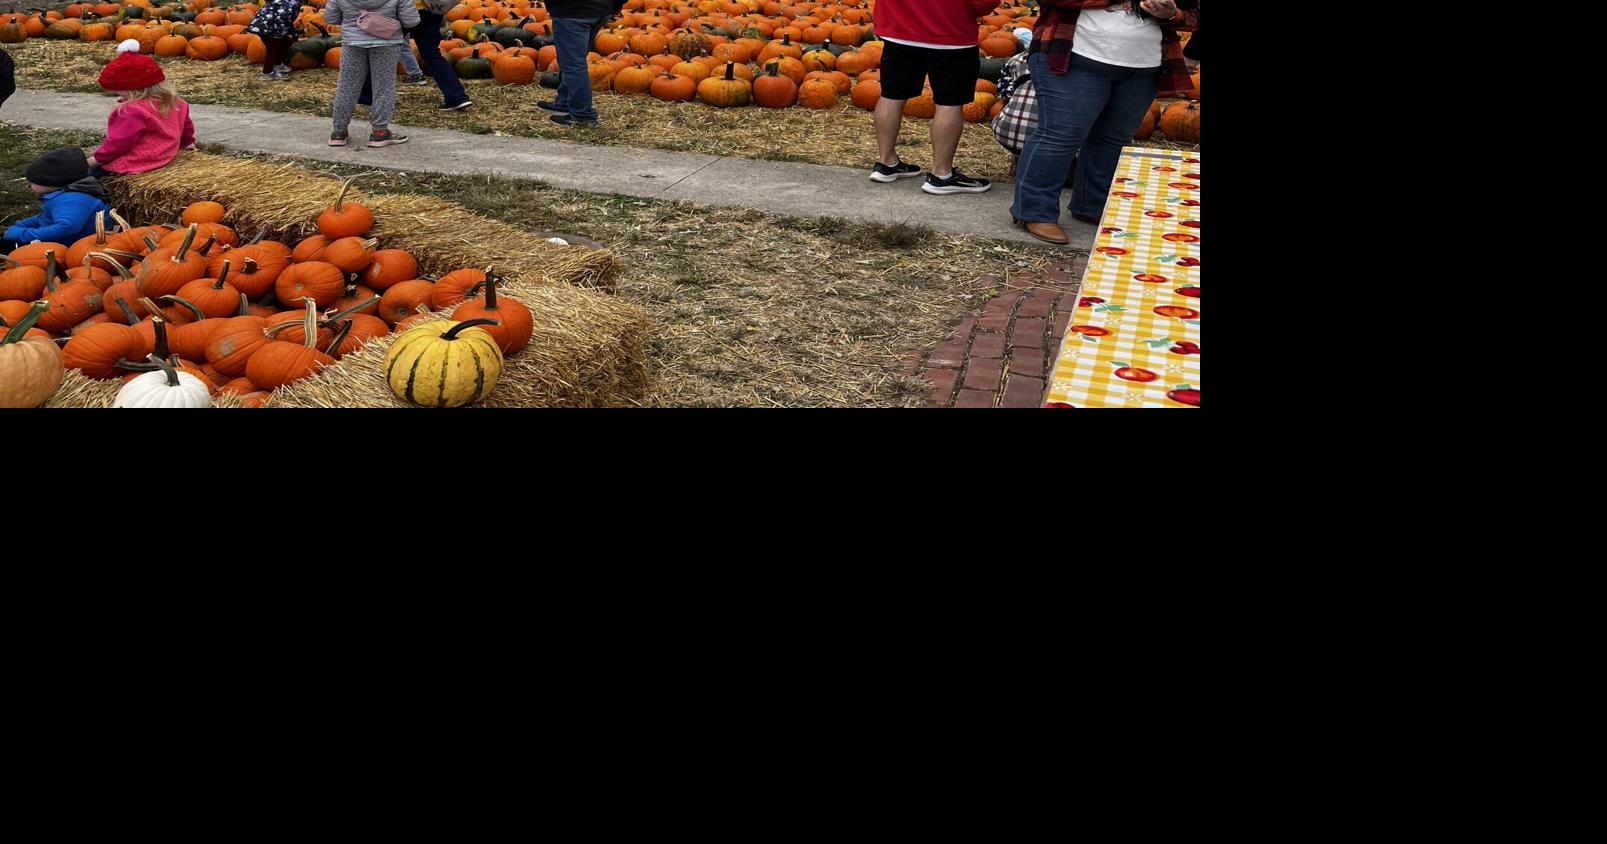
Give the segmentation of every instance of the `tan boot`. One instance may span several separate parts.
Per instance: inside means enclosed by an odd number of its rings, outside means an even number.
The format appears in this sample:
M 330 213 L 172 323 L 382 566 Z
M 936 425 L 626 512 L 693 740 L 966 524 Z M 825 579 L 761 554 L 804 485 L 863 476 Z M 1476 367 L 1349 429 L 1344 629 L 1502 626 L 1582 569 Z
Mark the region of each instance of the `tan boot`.
M 1026 230 L 1028 234 L 1037 239 L 1055 245 L 1064 246 L 1070 244 L 1070 239 L 1061 226 L 1056 223 L 1026 223 L 1018 219 L 1014 221 L 1015 225 Z

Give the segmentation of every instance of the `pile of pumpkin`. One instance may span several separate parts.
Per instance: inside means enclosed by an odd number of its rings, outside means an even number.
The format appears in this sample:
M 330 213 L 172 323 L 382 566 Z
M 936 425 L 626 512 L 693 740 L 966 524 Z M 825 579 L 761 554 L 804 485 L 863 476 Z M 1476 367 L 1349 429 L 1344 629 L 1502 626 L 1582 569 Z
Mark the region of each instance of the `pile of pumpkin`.
M 196 60 L 215 61 L 234 53 L 246 53 L 252 41 L 256 41 L 258 52 L 262 50 L 260 40 L 243 32 L 258 10 L 256 6 L 245 4 L 226 10 L 211 8 L 211 0 L 190 0 L 184 5 L 155 6 L 148 0 L 131 0 L 125 3 L 74 3 L 59 11 L 0 15 L 0 43 L 20 43 L 32 38 L 67 40 L 119 42 L 132 39 L 140 43 L 142 52 L 162 57 L 185 57 Z
M 359 204 L 343 201 L 351 180 L 317 220 L 318 234 L 291 245 L 261 238 L 245 243 L 224 221 L 227 209 L 215 202 L 199 202 L 184 210 L 180 225 L 131 226 L 115 212 L 97 217 L 97 232 L 73 244 L 33 242 L 0 259 L 0 407 L 35 407 L 53 396 L 65 369 L 78 369 L 92 379 L 125 379 L 131 401 L 206 406 L 217 393 L 235 392 L 246 407 L 261 406 L 273 390 L 311 376 L 374 339 L 398 332 L 386 359 L 386 374 L 397 397 L 424 406 L 461 406 L 481 399 L 495 387 L 505 355 L 515 355 L 529 344 L 534 321 L 527 307 L 498 291 L 496 275 L 477 269 L 461 269 L 432 280 L 422 279 L 414 256 L 401 249 L 383 249 L 367 236 L 375 223 L 371 211 Z M 450 321 L 438 321 L 427 314 L 451 309 Z
M 881 99 L 880 71 L 882 44 L 874 33 L 874 0 L 835 3 L 752 0 L 630 0 L 599 34 L 587 59 L 588 82 L 594 91 L 649 96 L 668 102 L 701 102 L 710 106 L 831 109 L 847 102 L 871 111 Z M 250 3 L 215 9 L 211 0 L 186 0 L 181 4 L 155 5 L 149 0 L 128 0 L 124 3 L 72 4 L 62 12 L 0 16 L 0 43 L 35 36 L 89 40 L 138 40 L 146 53 L 211 60 L 233 53 L 259 64 L 266 54 L 260 39 L 243 31 L 259 7 Z M 492 79 L 501 84 L 558 87 L 559 77 L 550 15 L 541 0 L 466 0 L 445 15 L 451 38 L 441 42 L 441 50 L 462 79 Z M 978 24 L 981 71 L 973 101 L 964 108 L 965 120 L 978 124 L 992 119 L 1001 111 L 996 84 L 1007 60 L 1022 49 L 1012 31 L 1037 23 L 1036 1 L 1007 0 Z M 326 0 L 309 0 L 297 22 L 304 36 L 291 47 L 288 63 L 293 70 L 340 66 L 338 29 L 326 25 L 320 10 Z M 1176 119 L 1168 121 L 1158 108 L 1136 137 L 1147 140 L 1157 127 L 1171 140 L 1198 144 L 1198 102 L 1177 109 Z M 906 116 L 929 120 L 936 112 L 929 89 L 906 103 Z
M 880 101 L 880 68 L 883 43 L 874 39 L 873 2 L 829 3 L 728 2 L 671 0 L 631 0 L 598 36 L 588 57 L 588 78 L 593 91 L 646 96 L 669 102 L 701 102 L 716 107 L 835 108 L 845 99 L 869 111 Z M 505 84 L 527 84 L 538 79 L 547 88 L 560 83 L 547 14 L 539 3 L 468 0 L 447 13 L 448 27 L 456 37 L 441 44 L 445 54 L 463 78 L 489 77 Z M 979 28 L 979 48 L 985 54 L 975 100 L 964 109 L 967 121 L 981 122 L 998 113 L 996 81 L 1006 59 L 1021 49 L 1010 31 L 1017 26 L 1032 26 L 1034 6 L 1008 1 Z M 908 116 L 930 119 L 936 110 L 929 90 L 905 105 Z

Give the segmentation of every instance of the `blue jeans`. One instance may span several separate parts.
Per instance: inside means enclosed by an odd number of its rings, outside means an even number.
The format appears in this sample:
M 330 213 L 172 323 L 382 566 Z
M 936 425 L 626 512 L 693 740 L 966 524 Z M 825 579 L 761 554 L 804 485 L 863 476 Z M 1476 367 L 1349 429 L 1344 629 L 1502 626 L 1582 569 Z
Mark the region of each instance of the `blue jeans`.
M 1024 147 L 1018 166 L 1016 195 L 1011 215 L 1026 222 L 1059 222 L 1059 201 L 1073 157 L 1079 158 L 1070 206 L 1072 213 L 1095 218 L 1102 216 L 1122 147 L 1130 143 L 1157 94 L 1159 68 L 1128 68 L 1102 63 L 1074 54 L 1068 74 L 1058 76 L 1050 73 L 1047 54 L 1032 54 L 1028 63 L 1037 95 L 1038 126 Z
M 442 16 L 425 10 L 419 10 L 420 24 L 408 33 L 417 44 L 424 70 L 437 84 L 443 95 L 445 105 L 455 105 L 469 99 L 461 81 L 450 63 L 440 51 Z M 366 83 L 358 103 L 371 106 L 371 88 Z M 411 60 L 411 50 L 403 46 L 403 69 Z
M 580 120 L 596 120 L 598 116 L 593 106 L 593 98 L 587 63 L 587 54 L 606 21 L 604 18 L 555 18 L 553 29 L 560 71 L 560 86 L 553 105 Z

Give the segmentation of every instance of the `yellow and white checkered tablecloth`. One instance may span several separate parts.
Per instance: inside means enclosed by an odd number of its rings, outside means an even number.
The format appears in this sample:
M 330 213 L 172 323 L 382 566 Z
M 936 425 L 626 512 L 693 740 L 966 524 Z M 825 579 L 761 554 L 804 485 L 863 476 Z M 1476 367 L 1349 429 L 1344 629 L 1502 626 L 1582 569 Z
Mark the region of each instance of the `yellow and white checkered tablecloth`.
M 1200 156 L 1198 152 L 1125 147 L 1082 285 L 1081 298 L 1059 352 L 1045 404 L 1049 407 L 1101 408 L 1200 407 Z

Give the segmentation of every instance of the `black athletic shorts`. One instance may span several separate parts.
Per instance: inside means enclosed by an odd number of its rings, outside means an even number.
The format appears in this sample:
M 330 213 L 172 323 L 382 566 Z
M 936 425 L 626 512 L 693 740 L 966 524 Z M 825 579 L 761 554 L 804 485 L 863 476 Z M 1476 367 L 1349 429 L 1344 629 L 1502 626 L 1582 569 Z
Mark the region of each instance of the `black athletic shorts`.
M 881 74 L 882 97 L 894 100 L 913 99 L 922 93 L 926 81 L 929 76 L 935 103 L 941 106 L 964 106 L 974 101 L 977 81 L 980 73 L 980 53 L 974 48 L 940 49 L 915 47 L 888 41 L 882 51 Z

